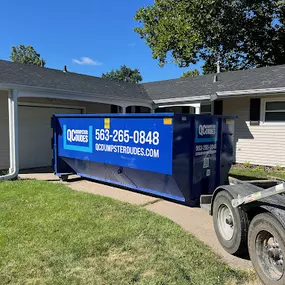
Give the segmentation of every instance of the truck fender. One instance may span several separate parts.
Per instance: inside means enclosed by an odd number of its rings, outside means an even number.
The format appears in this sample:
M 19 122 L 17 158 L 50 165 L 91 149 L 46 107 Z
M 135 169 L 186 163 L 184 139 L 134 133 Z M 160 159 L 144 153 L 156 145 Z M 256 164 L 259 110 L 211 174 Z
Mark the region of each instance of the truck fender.
M 230 193 L 233 198 L 233 199 L 238 197 L 239 192 L 240 194 L 240 189 L 236 189 L 241 187 L 239 186 L 241 185 L 225 185 L 217 187 L 213 193 L 211 203 L 210 215 L 213 215 L 213 206 L 215 198 L 219 192 L 224 191 L 226 191 Z
M 248 213 L 250 220 L 256 215 L 262 212 L 266 211 L 272 214 L 282 225 L 285 229 L 285 207 L 281 205 L 275 203 L 276 196 L 273 201 L 267 199 L 254 202 L 243 206 L 244 211 Z M 226 191 L 230 193 L 233 199 L 238 197 L 238 195 L 244 196 L 253 193 L 253 189 L 250 185 L 240 184 L 235 185 L 228 185 L 220 186 L 216 188 L 213 194 L 212 199 L 210 214 L 213 215 L 213 203 L 217 194 L 222 191 Z
M 259 207 L 272 214 L 281 224 L 284 228 L 285 230 L 285 210 L 282 206 L 280 207 L 277 205 L 272 205 L 264 203 L 258 206 Z

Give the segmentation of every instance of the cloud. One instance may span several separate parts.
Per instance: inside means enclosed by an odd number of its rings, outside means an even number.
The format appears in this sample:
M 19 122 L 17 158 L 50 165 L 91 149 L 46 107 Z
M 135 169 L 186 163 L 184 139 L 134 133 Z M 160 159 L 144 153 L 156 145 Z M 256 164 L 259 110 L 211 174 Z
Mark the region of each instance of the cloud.
M 133 48 L 134 47 L 136 46 L 136 43 L 132 42 L 134 43 L 129 43 L 128 46 Z
M 99 66 L 103 64 L 103 63 L 96 60 L 94 60 L 88 57 L 81 57 L 80 60 L 76 59 L 72 59 L 73 63 L 75 63 L 81 65 L 88 65 Z

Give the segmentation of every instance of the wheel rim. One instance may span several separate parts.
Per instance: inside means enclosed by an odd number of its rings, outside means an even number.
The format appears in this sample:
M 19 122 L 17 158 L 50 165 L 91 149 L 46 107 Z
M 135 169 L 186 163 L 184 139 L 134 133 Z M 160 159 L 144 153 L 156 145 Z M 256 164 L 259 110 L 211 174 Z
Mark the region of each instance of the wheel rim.
M 256 238 L 256 245 L 255 249 L 257 258 L 258 258 L 258 262 L 264 273 L 270 280 L 276 281 L 280 280 L 284 274 L 284 263 L 283 258 L 284 256 L 277 239 L 268 231 L 261 231 Z
M 227 240 L 231 240 L 233 238 L 234 232 L 234 224 L 233 215 L 231 210 L 227 205 L 223 204 L 219 206 L 218 212 L 218 216 L 217 218 L 219 231 L 223 238 L 223 239 Z

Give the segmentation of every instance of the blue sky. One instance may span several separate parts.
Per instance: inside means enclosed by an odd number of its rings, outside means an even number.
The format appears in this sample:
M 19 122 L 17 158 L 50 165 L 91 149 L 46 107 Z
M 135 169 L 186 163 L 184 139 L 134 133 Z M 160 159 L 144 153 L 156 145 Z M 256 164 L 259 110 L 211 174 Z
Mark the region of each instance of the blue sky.
M 18 0 L 1 0 L 0 5 L 1 12 L 0 23 L 1 30 L 0 47 L 0 58 L 8 60 L 12 46 L 23 44 L 33 46 L 47 62 L 47 67 L 61 69 L 66 65 L 70 71 L 98 76 L 105 72 L 124 64 L 133 68 L 138 68 L 141 72 L 145 82 L 175 78 L 179 77 L 186 70 L 169 63 L 163 68 L 159 67 L 157 61 L 153 59 L 149 48 L 133 30 L 136 23 L 132 18 L 140 7 L 153 4 L 153 0 L 127 0 L 123 1 L 113 0 L 56 0 L 30 0 L 26 1 Z

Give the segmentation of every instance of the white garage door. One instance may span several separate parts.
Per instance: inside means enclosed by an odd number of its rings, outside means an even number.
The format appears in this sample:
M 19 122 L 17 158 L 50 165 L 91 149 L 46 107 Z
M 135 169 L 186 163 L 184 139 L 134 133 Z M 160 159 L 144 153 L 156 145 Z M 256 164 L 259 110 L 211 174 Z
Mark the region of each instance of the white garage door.
M 55 114 L 77 114 L 81 113 L 81 109 L 73 109 L 52 107 L 28 106 L 20 105 L 19 108 L 19 163 L 21 169 L 28 168 L 51 166 L 52 157 L 51 142 L 52 135 L 51 122 L 51 117 Z

